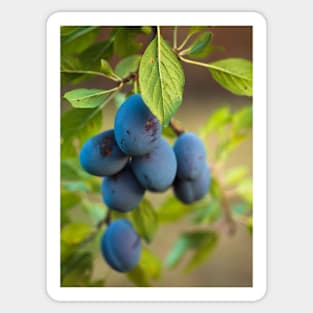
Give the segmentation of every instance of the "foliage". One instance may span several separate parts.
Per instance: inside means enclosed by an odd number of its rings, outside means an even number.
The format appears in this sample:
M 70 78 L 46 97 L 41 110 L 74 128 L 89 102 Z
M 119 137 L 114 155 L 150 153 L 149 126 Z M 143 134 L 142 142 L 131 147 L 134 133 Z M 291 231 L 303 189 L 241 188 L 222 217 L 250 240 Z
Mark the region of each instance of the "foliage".
M 209 258 L 218 244 L 218 239 L 221 235 L 217 226 L 227 214 L 236 222 L 243 223 L 249 232 L 252 233 L 252 207 L 253 203 L 252 182 L 248 167 L 242 166 L 227 168 L 227 162 L 236 148 L 251 136 L 252 124 L 252 63 L 248 60 L 237 58 L 224 59 L 213 62 L 200 62 L 199 59 L 210 58 L 211 53 L 225 48 L 214 46 L 214 33 L 204 26 L 192 26 L 180 45 L 176 42 L 178 27 L 173 27 L 173 48 L 170 42 L 162 36 L 160 28 L 147 26 L 125 27 L 114 27 L 108 32 L 104 32 L 104 28 L 91 26 L 67 26 L 61 28 L 61 62 L 60 66 L 62 90 L 61 143 L 61 279 L 62 286 L 104 286 L 107 281 L 106 273 L 101 280 L 94 281 L 92 276 L 95 259 L 100 255 L 99 242 L 109 217 L 113 220 L 121 217 L 130 220 L 137 233 L 145 240 L 139 264 L 125 276 L 136 286 L 152 286 L 154 282 L 162 277 L 163 267 L 173 270 L 186 260 L 182 270 L 188 272 L 194 270 Z M 212 138 L 217 138 L 217 144 L 214 151 L 210 151 L 211 187 L 205 198 L 193 204 L 187 205 L 176 199 L 171 192 L 158 207 L 154 206 L 147 197 L 133 210 L 127 213 L 110 212 L 102 202 L 100 192 L 101 179 L 85 173 L 79 165 L 78 153 L 83 143 L 89 138 L 99 132 L 102 127 L 102 115 L 109 103 L 114 102 L 117 108 L 131 93 L 140 93 L 147 105 L 163 126 L 162 135 L 171 142 L 177 138 L 177 132 L 170 122 L 183 101 L 185 78 L 183 63 L 208 68 L 208 74 L 222 87 L 233 94 L 247 97 L 247 105 L 236 111 L 225 105 L 212 112 L 204 125 L 199 125 L 198 134 L 205 144 Z M 176 223 L 181 220 L 186 220 L 194 226 L 194 230 L 181 233 L 178 237 L 171 250 L 166 252 L 165 260 L 155 254 L 150 246 L 157 234 L 162 232 L 162 226 Z M 85 87 L 85 82 L 95 77 L 113 82 L 113 88 L 103 89 Z M 117 64 L 113 67 L 112 56 L 118 59 Z M 176 125 L 183 126 L 177 120 Z M 77 87 L 78 83 L 84 87 Z

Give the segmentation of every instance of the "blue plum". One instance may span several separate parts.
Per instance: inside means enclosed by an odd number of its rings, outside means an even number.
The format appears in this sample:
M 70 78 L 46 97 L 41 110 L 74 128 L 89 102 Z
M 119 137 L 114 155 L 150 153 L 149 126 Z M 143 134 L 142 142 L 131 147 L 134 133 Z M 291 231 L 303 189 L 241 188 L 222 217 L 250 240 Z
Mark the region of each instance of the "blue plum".
M 128 156 L 123 153 L 120 149 L 116 143 L 113 129 L 103 132 L 91 138 L 85 142 L 81 149 L 80 154 L 80 162 L 85 171 L 93 175 L 98 176 L 107 176 L 112 175 L 118 173 L 121 169 L 125 167 L 128 161 Z
M 125 212 L 129 211 L 133 209 L 138 205 L 142 198 L 144 194 L 145 190 L 139 183 L 131 170 L 130 166 L 126 166 L 122 171 L 112 176 L 106 177 L 103 180 L 101 190 L 104 203 L 110 208 L 120 212 Z
M 133 156 L 145 155 L 155 149 L 160 139 L 161 131 L 161 125 L 157 119 L 145 104 L 139 94 L 134 94 L 127 99 L 119 108 L 116 114 L 114 126 L 115 136 L 117 142 L 120 148 L 125 154 Z
M 210 185 L 211 177 L 209 168 L 205 167 L 202 171 L 201 175 L 194 180 L 187 180 L 176 178 L 174 184 L 173 184 L 175 196 L 184 203 L 188 204 L 192 203 L 201 199 L 208 193 Z
M 141 240 L 137 233 L 134 230 L 130 222 L 124 219 L 118 219 L 120 220 L 113 221 L 108 227 L 104 233 L 101 240 L 101 249 L 103 257 L 110 266 L 117 271 L 122 272 L 127 272 L 131 270 L 135 266 L 136 266 L 139 260 L 141 252 Z
M 153 151 L 148 154 L 141 156 L 133 157 L 131 163 L 131 167 L 136 177 L 142 186 L 146 189 L 153 191 L 160 192 L 164 191 L 169 188 L 175 179 L 177 167 L 177 163 L 175 155 L 173 150 L 169 144 L 165 140 L 161 138 L 157 147 Z
M 174 151 L 176 156 L 177 162 L 177 177 L 180 179 L 195 179 L 199 176 L 206 165 L 206 155 L 205 148 L 199 137 L 194 134 L 195 133 L 187 132 L 179 136 L 174 145 Z

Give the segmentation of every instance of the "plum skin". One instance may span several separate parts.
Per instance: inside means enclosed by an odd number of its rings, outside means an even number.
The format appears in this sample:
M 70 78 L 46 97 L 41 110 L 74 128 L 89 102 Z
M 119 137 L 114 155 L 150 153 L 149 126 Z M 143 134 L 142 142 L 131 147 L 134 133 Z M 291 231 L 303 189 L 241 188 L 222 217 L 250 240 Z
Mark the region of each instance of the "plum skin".
M 191 180 L 195 179 L 200 176 L 201 172 L 206 165 L 206 153 L 205 148 L 198 136 L 190 132 L 186 132 L 179 136 L 175 143 L 173 148 L 176 156 L 177 162 L 177 177 L 180 179 L 187 179 Z
M 115 141 L 114 130 L 110 129 L 92 137 L 85 142 L 82 147 L 80 153 L 80 163 L 83 169 L 90 174 L 97 176 L 107 176 L 112 175 L 117 173 L 126 166 L 129 157 L 122 152 Z
M 122 171 L 112 176 L 104 178 L 102 183 L 101 190 L 104 203 L 110 208 L 117 211 L 122 212 L 127 212 L 137 207 L 139 203 L 143 197 L 145 190 L 139 183 L 131 170 L 128 164 Z
M 156 148 L 160 139 L 161 131 L 161 126 L 158 120 L 151 112 L 142 99 L 141 95 L 135 94 L 131 96 L 121 105 L 116 113 L 114 125 L 115 138 L 121 150 L 127 155 L 136 156 L 147 154 Z
M 199 177 L 194 180 L 187 180 L 176 178 L 173 185 L 175 196 L 181 201 L 186 204 L 190 204 L 196 201 L 200 200 L 208 193 L 210 185 L 211 179 L 210 169 L 206 166 Z
M 120 219 L 112 222 L 108 227 L 101 238 L 101 251 L 103 256 L 106 261 L 111 267 L 117 271 L 122 272 L 127 272 L 137 265 L 140 257 L 141 251 L 141 240 L 137 233 L 134 230 L 130 222 L 124 219 Z
M 142 186 L 146 189 L 152 191 L 158 192 L 162 192 L 168 189 L 171 185 L 175 179 L 177 167 L 177 163 L 175 155 L 173 150 L 169 144 L 162 138 L 161 139 L 157 147 L 151 152 L 143 156 L 133 157 L 131 163 L 131 167 L 137 179 Z

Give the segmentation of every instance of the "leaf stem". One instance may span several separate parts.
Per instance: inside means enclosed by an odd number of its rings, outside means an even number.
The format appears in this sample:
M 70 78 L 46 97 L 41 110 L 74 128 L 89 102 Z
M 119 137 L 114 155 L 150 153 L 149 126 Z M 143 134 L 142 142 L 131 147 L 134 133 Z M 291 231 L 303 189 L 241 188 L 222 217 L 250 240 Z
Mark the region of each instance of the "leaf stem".
M 184 40 L 181 44 L 177 49 L 177 50 L 181 50 L 187 43 L 192 36 L 194 34 L 188 34 Z
M 95 71 L 83 70 L 61 70 L 61 73 L 79 74 L 85 74 L 98 76 L 107 78 L 117 82 L 120 81 L 117 77 L 105 75 L 104 73 L 99 72 Z
M 177 49 L 177 29 L 178 31 L 177 26 L 174 26 L 173 31 L 173 46 L 174 50 Z
M 160 37 L 161 34 L 160 33 L 160 26 L 157 26 L 157 35 L 159 39 Z
M 214 69 L 216 69 L 216 67 L 210 64 L 205 63 L 192 60 L 184 58 L 180 53 L 178 56 L 180 60 L 186 63 L 187 63 L 203 67 Z M 184 51 L 186 51 L 185 49 Z

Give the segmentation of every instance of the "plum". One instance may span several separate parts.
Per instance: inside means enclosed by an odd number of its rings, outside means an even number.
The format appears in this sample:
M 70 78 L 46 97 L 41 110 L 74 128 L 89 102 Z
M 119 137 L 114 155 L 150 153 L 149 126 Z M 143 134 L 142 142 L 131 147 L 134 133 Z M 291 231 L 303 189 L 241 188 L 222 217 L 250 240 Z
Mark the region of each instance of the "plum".
M 115 174 L 125 167 L 128 161 L 129 157 L 122 152 L 116 143 L 113 129 L 103 132 L 91 138 L 85 142 L 81 149 L 80 154 L 80 163 L 84 170 L 89 173 L 96 176 L 107 176 Z
M 176 178 L 173 185 L 176 197 L 184 203 L 188 204 L 192 203 L 201 199 L 208 193 L 210 185 L 211 177 L 209 168 L 206 166 L 202 171 L 201 175 L 194 180 L 187 180 Z
M 115 138 L 121 150 L 127 155 L 136 156 L 144 155 L 150 152 L 156 148 L 160 139 L 161 131 L 161 126 L 159 122 L 146 105 L 139 94 L 135 94 L 131 96 L 121 105 L 116 113 L 114 125 Z
M 169 144 L 163 139 L 161 139 L 157 147 L 151 152 L 143 156 L 132 157 L 131 167 L 136 177 L 142 186 L 146 189 L 152 191 L 160 192 L 164 191 L 170 187 L 174 180 L 176 175 L 177 165 L 176 158 L 173 150 Z
M 131 210 L 137 207 L 143 196 L 145 191 L 143 187 L 139 183 L 133 173 L 129 165 L 120 172 L 112 176 L 106 177 L 103 180 L 101 190 L 104 203 L 110 208 L 117 211 L 122 212 L 126 212 Z
M 124 219 L 119 219 L 112 222 L 108 227 L 104 233 L 101 240 L 101 249 L 103 257 L 110 266 L 117 271 L 122 272 L 127 272 L 131 270 L 135 266 L 136 266 L 139 260 L 141 252 L 141 240 L 137 233 L 134 230 L 130 222 Z
M 180 179 L 189 179 L 193 180 L 199 176 L 206 165 L 206 155 L 205 148 L 199 137 L 194 134 L 195 133 L 187 132 L 179 136 L 174 145 L 174 151 L 176 156 L 177 162 L 177 177 Z

